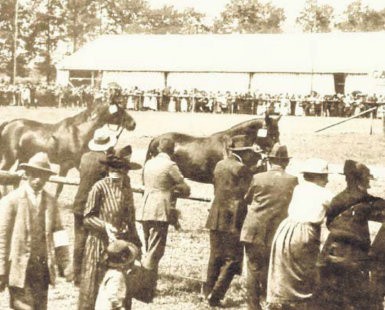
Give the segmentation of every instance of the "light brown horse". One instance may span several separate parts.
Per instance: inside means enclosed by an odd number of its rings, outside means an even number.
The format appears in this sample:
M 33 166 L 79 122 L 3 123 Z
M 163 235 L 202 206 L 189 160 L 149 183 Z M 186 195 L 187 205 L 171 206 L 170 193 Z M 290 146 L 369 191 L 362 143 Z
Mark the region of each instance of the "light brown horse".
M 16 161 L 20 162 L 27 162 L 36 152 L 46 152 L 52 163 L 60 165 L 59 176 L 66 176 L 69 170 L 74 167 L 78 168 L 82 154 L 88 150 L 88 143 L 96 129 L 106 124 L 112 124 L 131 131 L 135 129 L 136 124 L 134 120 L 131 116 L 124 108 L 117 105 L 111 105 L 104 103 L 99 103 L 91 106 L 74 116 L 66 118 L 59 122 L 54 124 L 41 123 L 37 121 L 25 119 L 16 119 L 11 121 L 5 122 L 0 125 L 0 153 L 1 159 L 0 170 L 9 170 Z M 62 186 L 58 186 L 57 197 L 60 193 Z

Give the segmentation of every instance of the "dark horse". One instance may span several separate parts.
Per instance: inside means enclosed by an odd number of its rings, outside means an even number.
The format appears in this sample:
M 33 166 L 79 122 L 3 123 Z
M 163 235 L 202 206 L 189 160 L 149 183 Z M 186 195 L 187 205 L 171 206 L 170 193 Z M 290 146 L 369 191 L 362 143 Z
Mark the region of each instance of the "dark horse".
M 136 124 L 133 118 L 127 112 L 124 108 L 117 105 L 112 106 L 106 103 L 99 103 L 88 107 L 87 109 L 71 117 L 66 118 L 59 122 L 54 124 L 41 123 L 33 120 L 23 119 L 18 119 L 2 123 L 0 126 L 0 153 L 1 159 L 0 170 L 9 170 L 18 159 L 19 162 L 27 162 L 36 152 L 46 152 L 52 162 L 60 165 L 59 176 L 65 176 L 69 170 L 74 167 L 78 168 L 82 154 L 88 150 L 87 146 L 89 141 L 93 136 L 94 130 L 106 124 L 112 124 L 131 131 L 135 129 Z M 63 186 L 59 186 L 57 196 L 60 192 Z
M 273 118 L 266 114 L 265 118 L 259 118 L 246 121 L 234 126 L 227 130 L 215 133 L 206 137 L 197 137 L 185 134 L 172 132 L 163 134 L 152 139 L 149 145 L 146 156 L 146 161 L 157 155 L 158 151 L 159 140 L 166 137 L 172 139 L 175 143 L 175 153 L 173 159 L 176 163 L 185 177 L 198 182 L 207 183 L 212 183 L 214 169 L 217 162 L 224 158 L 224 147 L 235 143 L 235 146 L 251 146 L 256 143 L 262 151 L 267 152 L 272 148 L 273 144 L 279 141 L 279 133 L 278 122 L 281 117 Z M 256 155 L 254 151 L 250 150 L 246 150 L 239 153 L 245 165 L 250 167 L 256 164 L 260 157 Z

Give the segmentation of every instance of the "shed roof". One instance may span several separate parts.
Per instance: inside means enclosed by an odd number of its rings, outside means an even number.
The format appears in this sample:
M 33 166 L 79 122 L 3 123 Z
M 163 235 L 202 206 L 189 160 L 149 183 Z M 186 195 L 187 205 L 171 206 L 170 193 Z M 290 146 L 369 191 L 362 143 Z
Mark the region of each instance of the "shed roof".
M 56 67 L 61 70 L 95 70 L 118 71 L 214 72 L 306 72 L 329 73 L 341 72 L 348 73 L 367 73 L 372 70 L 385 67 L 385 32 L 361 33 L 339 33 L 307 34 L 245 34 L 215 35 L 104 35 L 88 43 L 72 55 L 63 59 Z

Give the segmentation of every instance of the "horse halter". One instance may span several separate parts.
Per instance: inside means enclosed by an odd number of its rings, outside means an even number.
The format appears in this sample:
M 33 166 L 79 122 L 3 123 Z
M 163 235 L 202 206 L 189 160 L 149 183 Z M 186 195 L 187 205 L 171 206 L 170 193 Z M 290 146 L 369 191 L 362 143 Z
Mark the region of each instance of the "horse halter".
M 122 133 L 124 129 L 123 125 L 124 119 L 122 114 L 120 117 L 120 124 L 116 125 L 118 126 L 116 130 L 110 128 L 111 123 L 107 123 L 107 127 L 112 131 L 117 131 L 119 132 L 116 137 L 117 137 L 118 140 L 119 138 Z M 119 112 L 119 108 L 122 109 L 121 107 L 120 107 L 116 104 L 111 104 L 108 109 L 109 113 L 112 115 Z

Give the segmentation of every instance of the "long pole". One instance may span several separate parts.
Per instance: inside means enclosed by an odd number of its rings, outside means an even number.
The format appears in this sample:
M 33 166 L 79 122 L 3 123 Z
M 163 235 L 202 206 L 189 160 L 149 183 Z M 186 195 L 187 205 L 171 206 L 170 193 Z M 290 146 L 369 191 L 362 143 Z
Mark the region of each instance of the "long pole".
M 18 0 L 15 0 L 15 4 L 14 23 L 14 29 L 13 56 L 13 65 L 12 84 L 14 85 L 16 84 L 17 66 L 17 50 L 18 30 Z
M 338 125 L 340 124 L 356 118 L 360 116 L 364 115 L 372 111 L 373 111 L 379 107 L 377 106 L 364 111 L 358 114 L 351 117 L 345 119 L 336 123 L 332 124 L 322 128 L 315 131 L 316 133 Z

